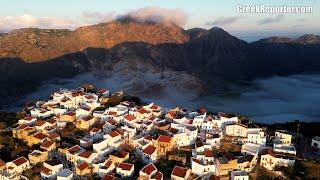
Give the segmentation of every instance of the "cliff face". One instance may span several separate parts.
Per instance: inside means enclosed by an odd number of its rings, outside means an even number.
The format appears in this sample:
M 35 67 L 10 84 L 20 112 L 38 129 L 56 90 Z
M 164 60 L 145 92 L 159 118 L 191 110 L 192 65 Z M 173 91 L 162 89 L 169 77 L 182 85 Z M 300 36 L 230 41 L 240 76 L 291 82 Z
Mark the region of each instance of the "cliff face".
M 166 72 L 175 77 L 183 77 L 183 83 L 179 82 L 179 78 L 172 78 L 167 81 L 177 81 L 172 83 L 182 87 L 181 84 L 185 83 L 185 87 L 190 87 L 201 90 L 204 85 L 206 91 L 220 88 L 229 82 L 236 82 L 274 75 L 283 75 L 320 70 L 320 37 L 313 35 L 306 35 L 296 39 L 274 37 L 251 43 L 243 41 L 216 27 L 208 30 L 198 28 L 187 30 L 170 23 L 143 23 L 131 21 L 115 21 L 113 22 L 78 28 L 74 31 L 66 30 L 30 29 L 21 29 L 0 35 L 0 82 L 2 86 L 0 92 L 0 97 L 18 96 L 32 90 L 45 80 L 58 77 L 67 78 L 86 72 L 105 73 L 123 72 L 129 76 L 132 72 L 140 74 L 147 72 L 157 73 Z M 143 80 L 143 76 L 139 75 L 140 80 Z

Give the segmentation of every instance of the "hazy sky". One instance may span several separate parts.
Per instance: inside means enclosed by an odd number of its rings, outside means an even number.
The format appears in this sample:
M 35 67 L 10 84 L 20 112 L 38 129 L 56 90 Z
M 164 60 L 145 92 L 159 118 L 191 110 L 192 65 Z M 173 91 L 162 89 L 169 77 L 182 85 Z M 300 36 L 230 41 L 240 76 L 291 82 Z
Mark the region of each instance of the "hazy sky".
M 286 36 L 293 36 L 308 33 L 320 34 L 320 0 L 222 0 L 130 0 L 64 0 L 9 0 L 1 3 L 0 12 L 0 31 L 7 31 L 18 28 L 27 27 L 54 28 L 68 28 L 73 29 L 79 26 L 109 21 L 120 15 L 130 14 L 134 14 L 141 18 L 159 18 L 162 20 L 171 20 L 179 24 L 185 28 L 200 27 L 208 29 L 214 26 L 219 26 L 237 36 L 248 39 L 253 38 L 273 35 Z M 313 13 L 305 14 L 239 14 L 236 9 L 239 4 L 246 5 L 257 5 L 262 4 L 266 5 L 309 6 L 313 7 Z

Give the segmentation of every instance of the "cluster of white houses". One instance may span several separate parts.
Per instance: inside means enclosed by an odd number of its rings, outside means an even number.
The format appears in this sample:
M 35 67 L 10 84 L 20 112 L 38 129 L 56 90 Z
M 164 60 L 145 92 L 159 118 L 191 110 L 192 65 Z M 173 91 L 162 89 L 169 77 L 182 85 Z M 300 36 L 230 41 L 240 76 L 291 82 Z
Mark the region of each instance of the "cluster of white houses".
M 171 173 L 171 179 L 204 179 L 212 177 L 223 179 L 247 179 L 257 163 L 269 170 L 274 170 L 278 167 L 285 167 L 292 166 L 295 161 L 296 150 L 291 141 L 292 137 L 288 132 L 282 131 L 275 132 L 273 147 L 266 146 L 267 138 L 264 130 L 249 123 L 244 123 L 234 114 L 219 113 L 215 114 L 209 113 L 203 108 L 196 111 L 191 111 L 181 108 L 167 109 L 152 103 L 137 107 L 133 102 L 124 101 L 115 106 L 99 111 L 94 109 L 107 103 L 111 95 L 108 90 L 101 90 L 96 93 L 86 93 L 83 88 L 72 90 L 62 89 L 53 93 L 51 99 L 45 102 L 40 101 L 30 108 L 30 114 L 23 119 L 19 120 L 19 125 L 12 130 L 14 137 L 26 141 L 28 145 L 40 144 L 40 149 L 36 149 L 26 157 L 21 156 L 11 162 L 1 162 L 0 180 L 11 179 L 21 179 L 23 171 L 37 164 L 42 162 L 41 179 L 72 179 L 83 176 L 96 174 L 104 179 L 111 179 L 129 177 L 143 179 L 165 179 L 164 175 L 155 165 L 160 158 L 179 161 L 190 166 L 175 166 Z M 78 129 L 85 131 L 85 135 L 77 138 L 77 143 L 61 146 L 61 130 L 71 123 Z M 241 152 L 225 152 L 215 153 L 215 150 L 220 148 L 221 144 L 226 140 L 232 144 L 237 144 L 241 146 Z M 143 169 L 136 169 L 136 164 L 129 163 L 132 153 L 144 163 Z M 125 151 L 128 146 L 133 147 L 133 152 Z M 117 92 L 112 95 L 122 96 L 122 92 Z M 313 146 L 320 146 L 315 141 Z M 189 152 L 191 157 L 184 155 Z

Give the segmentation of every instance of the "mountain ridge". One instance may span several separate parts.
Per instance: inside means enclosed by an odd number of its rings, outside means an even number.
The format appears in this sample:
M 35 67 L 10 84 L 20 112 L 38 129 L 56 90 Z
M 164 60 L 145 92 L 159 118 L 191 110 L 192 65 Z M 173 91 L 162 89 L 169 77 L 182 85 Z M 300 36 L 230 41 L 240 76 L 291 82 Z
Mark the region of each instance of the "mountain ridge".
M 110 22 L 80 27 L 74 30 L 62 29 L 50 29 L 28 28 L 17 29 L 0 35 L 0 57 L 17 57 L 29 62 L 46 61 L 44 60 L 55 58 L 65 54 L 81 51 L 87 48 L 110 48 L 123 42 L 139 42 L 139 41 L 151 44 L 159 44 L 172 43 L 183 44 L 201 38 L 201 37 L 212 33 L 223 32 L 228 33 L 221 28 L 215 27 L 208 30 L 200 28 L 194 28 L 186 30 L 179 26 L 172 23 L 150 23 L 130 21 L 123 22 L 119 20 Z M 263 43 L 267 44 L 274 43 L 286 43 L 309 44 L 320 44 L 320 36 L 311 34 L 307 34 L 295 39 L 283 37 L 275 37 L 265 38 L 249 44 L 259 44 Z M 232 37 L 237 38 L 227 33 L 231 36 L 224 36 L 227 37 Z M 21 48 L 16 48 L 18 43 Z
M 190 75 L 190 79 L 199 79 L 199 86 L 204 86 L 207 92 L 227 90 L 226 84 L 239 82 L 277 75 L 286 75 L 307 72 L 320 71 L 320 43 L 317 35 L 305 35 L 294 42 L 290 39 L 284 39 L 272 38 L 249 43 L 237 38 L 220 28 L 215 27 L 208 30 L 199 28 L 195 28 L 186 30 L 171 23 L 154 23 L 134 22 L 127 20 L 123 22 L 118 21 L 83 27 L 73 30 L 36 29 L 32 28 L 16 30 L 0 36 L 0 82 L 3 87 L 0 92 L 0 97 L 21 95 L 37 87 L 40 83 L 53 78 L 68 78 L 82 73 L 91 72 L 99 73 L 107 72 L 111 73 L 120 69 L 125 72 L 164 71 L 170 71 L 176 73 L 186 73 Z

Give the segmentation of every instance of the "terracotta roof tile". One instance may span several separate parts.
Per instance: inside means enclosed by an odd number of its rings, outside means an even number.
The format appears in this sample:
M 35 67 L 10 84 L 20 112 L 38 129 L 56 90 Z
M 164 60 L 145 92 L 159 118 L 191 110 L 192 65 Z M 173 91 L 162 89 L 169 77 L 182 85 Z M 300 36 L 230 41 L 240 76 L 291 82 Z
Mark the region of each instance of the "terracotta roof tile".
M 86 158 L 89 158 L 91 156 L 92 152 L 93 151 L 85 151 L 81 153 L 78 155 L 78 156 Z
M 76 145 L 68 149 L 68 152 L 72 154 L 73 154 L 77 152 L 81 149 L 80 146 Z
M 144 149 L 143 152 L 144 153 L 150 155 L 152 155 L 155 151 L 156 149 L 157 148 L 151 145 L 150 145 Z
M 47 122 L 43 120 L 37 120 L 35 124 L 35 126 L 41 126 L 45 124 Z
M 214 155 L 212 150 L 204 150 L 204 153 L 205 157 L 213 157 Z
M 49 168 L 42 166 L 41 169 L 41 173 L 43 173 L 47 175 L 49 175 L 50 174 L 52 170 L 49 169 Z
M 105 167 L 108 168 L 112 165 L 113 161 L 112 160 L 108 160 L 105 164 Z
M 93 128 L 92 128 L 90 132 L 92 132 L 96 133 L 102 130 L 100 129 L 95 127 Z
M 120 135 L 117 131 L 113 131 L 108 134 L 112 137 L 115 137 Z
M 129 163 L 121 163 L 118 165 L 118 169 L 119 167 L 120 169 L 128 171 L 132 169 L 134 165 Z
M 152 105 L 151 108 L 152 109 L 158 109 L 160 107 L 156 105 Z
M 169 143 L 171 141 L 171 137 L 163 135 L 161 135 L 158 137 L 158 141 L 161 142 Z
M 47 135 L 41 132 L 39 132 L 35 134 L 34 137 L 38 139 L 42 140 L 48 137 Z
M 109 115 L 117 115 L 117 112 L 113 111 L 109 111 L 108 114 Z
M 51 118 L 52 119 L 50 119 L 46 122 L 49 122 L 51 124 L 55 124 L 56 122 L 56 120 Z
M 89 164 L 86 162 L 81 163 L 79 166 L 76 167 L 81 171 L 82 171 L 89 167 Z
M 123 117 L 125 118 L 125 119 L 129 121 L 132 121 L 136 119 L 137 118 L 133 115 L 129 114 Z
M 53 133 L 49 135 L 49 138 L 52 140 L 60 137 L 60 135 L 56 133 Z
M 103 93 L 107 92 L 109 90 L 105 89 L 100 89 L 99 92 L 100 93 L 102 94 Z
M 47 140 L 43 142 L 41 146 L 42 147 L 48 148 L 52 146 L 54 143 L 53 141 Z
M 137 111 L 141 114 L 145 114 L 150 113 L 149 111 L 144 108 L 142 108 Z
M 66 115 L 73 116 L 77 115 L 76 114 L 75 112 L 71 111 L 70 111 L 66 113 Z
M 161 180 L 163 179 L 163 175 L 160 171 L 156 171 L 158 172 L 153 176 L 151 177 L 152 179 Z
M 150 141 L 152 141 L 152 136 L 150 135 L 148 135 L 143 138 L 146 139 Z
M 188 169 L 183 167 L 175 166 L 172 172 L 172 175 L 179 177 L 180 177 L 184 178 L 186 175 Z
M 24 129 L 29 126 L 26 124 L 20 124 L 22 125 L 18 126 L 18 129 L 22 130 L 20 129 Z
M 119 123 L 118 122 L 112 119 L 109 119 L 108 121 L 111 125 L 115 125 Z
M 22 157 L 24 156 L 20 157 L 16 159 L 13 161 L 12 162 L 17 166 L 19 166 L 29 161 L 24 157 Z
M 101 179 L 104 180 L 112 180 L 116 179 L 113 175 L 107 174 Z
M 150 175 L 155 171 L 157 171 L 157 168 L 153 165 L 155 164 L 151 163 L 149 164 L 144 167 L 142 168 L 144 169 L 141 169 L 142 172 L 148 175 Z
M 26 116 L 24 119 L 25 120 L 30 121 L 34 118 L 31 116 Z
M 1 158 L 0 161 L 0 167 L 6 166 L 6 164 Z

